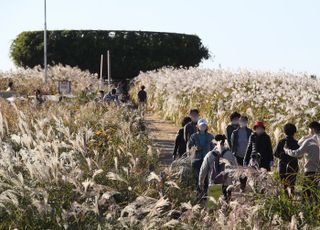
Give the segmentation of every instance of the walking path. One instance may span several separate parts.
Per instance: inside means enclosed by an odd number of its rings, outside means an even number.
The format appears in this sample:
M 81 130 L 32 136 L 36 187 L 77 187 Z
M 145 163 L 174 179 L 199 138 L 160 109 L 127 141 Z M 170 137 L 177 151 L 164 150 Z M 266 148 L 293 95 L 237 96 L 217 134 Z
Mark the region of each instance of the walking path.
M 152 141 L 154 147 L 158 149 L 160 152 L 160 160 L 163 166 L 169 166 L 172 162 L 172 155 L 174 147 L 174 142 L 176 134 L 178 130 L 178 129 L 175 124 L 169 121 L 162 119 L 159 115 L 153 114 L 149 112 L 145 115 L 145 119 L 150 134 L 149 134 Z

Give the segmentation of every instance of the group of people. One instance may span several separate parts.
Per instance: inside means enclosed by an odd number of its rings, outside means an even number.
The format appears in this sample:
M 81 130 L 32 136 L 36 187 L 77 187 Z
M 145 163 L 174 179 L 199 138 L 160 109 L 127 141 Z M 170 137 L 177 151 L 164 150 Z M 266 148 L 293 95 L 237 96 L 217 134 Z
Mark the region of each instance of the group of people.
M 225 200 L 229 201 L 231 197 L 231 185 L 236 181 L 226 173 L 228 167 L 253 167 L 258 170 L 262 168 L 270 172 L 274 164 L 274 157 L 279 159 L 278 170 L 283 188 L 290 198 L 294 193 L 297 175 L 299 168 L 298 159 L 305 158 L 303 186 L 305 198 L 310 200 L 315 199 L 314 195 L 318 188 L 320 168 L 320 123 L 316 121 L 311 122 L 308 127 L 309 129 L 309 134 L 298 141 L 294 138 L 298 128 L 294 124 L 288 123 L 284 125 L 283 130 L 285 137 L 279 141 L 273 151 L 271 139 L 266 130 L 265 124 L 261 121 L 255 122 L 252 130 L 248 126 L 248 117 L 235 112 L 230 115 L 230 123 L 226 129 L 225 134 L 214 135 L 209 132 L 208 122 L 204 119 L 200 119 L 198 109 L 191 109 L 188 117 L 185 117 L 182 121 L 182 127 L 177 133 L 173 155 L 174 159 L 181 158 L 187 151 L 191 156 L 191 161 L 194 178 L 194 184 L 200 198 L 206 197 L 209 186 L 215 184 L 222 184 L 222 190 Z M 241 193 L 245 191 L 247 180 L 247 176 L 240 176 L 239 180 Z
M 99 91 L 99 95 L 96 99 L 97 102 L 100 103 L 112 104 L 113 103 L 117 105 L 120 104 L 119 95 L 114 87 L 110 92 L 106 93 L 102 90 Z
M 98 103 L 107 104 L 114 104 L 118 105 L 122 102 L 126 102 L 128 99 L 128 92 L 126 82 L 125 83 L 124 81 L 117 84 L 116 87 L 112 88 L 110 92 L 106 92 L 102 90 L 99 91 L 99 94 L 96 100 Z
M 45 98 L 42 93 L 40 89 L 37 89 L 33 92 L 35 93 L 34 100 L 34 104 L 38 106 L 39 105 L 43 104 L 46 101 Z M 11 94 L 16 95 L 16 88 L 13 81 L 9 81 L 8 86 L 6 90 L 6 92 L 13 93 Z

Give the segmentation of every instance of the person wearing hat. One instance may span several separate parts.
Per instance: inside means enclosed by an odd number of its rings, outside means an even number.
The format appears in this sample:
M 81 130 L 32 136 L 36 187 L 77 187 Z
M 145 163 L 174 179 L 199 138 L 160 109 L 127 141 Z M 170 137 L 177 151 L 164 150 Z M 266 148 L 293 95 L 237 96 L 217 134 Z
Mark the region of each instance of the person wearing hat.
M 284 152 L 290 156 L 297 158 L 302 158 L 303 156 L 305 160 L 304 169 L 304 174 L 303 187 L 305 199 L 311 201 L 314 199 L 316 200 L 318 199 L 314 193 L 317 189 L 317 185 L 319 177 L 320 169 L 320 123 L 316 121 L 314 121 L 309 124 L 309 135 L 304 137 L 297 143 L 301 146 L 295 150 L 289 148 L 291 147 L 285 144 Z
M 194 152 L 191 157 L 192 169 L 193 173 L 196 187 L 198 192 L 199 191 L 200 191 L 198 184 L 199 174 L 202 163 L 204 158 L 206 154 L 212 150 L 213 150 L 214 146 L 213 141 L 214 137 L 212 134 L 208 133 L 208 124 L 206 120 L 204 119 L 199 119 L 197 123 L 197 132 L 191 135 L 187 145 L 189 152 L 195 151 Z M 208 186 L 208 180 L 206 180 L 205 186 L 205 190 Z
M 259 168 L 263 168 L 267 170 L 267 171 L 271 171 L 271 167 L 273 166 L 273 152 L 271 140 L 270 136 L 265 132 L 265 126 L 263 122 L 261 121 L 257 121 L 253 128 L 254 130 L 249 139 L 249 141 L 246 153 L 244 160 L 244 166 L 248 166 L 250 162 L 255 162 L 258 169 Z
M 275 157 L 279 158 L 279 166 L 278 168 L 281 181 L 282 184 L 286 194 L 290 197 L 294 192 L 294 190 L 296 179 L 297 174 L 299 170 L 298 162 L 297 158 L 295 158 L 286 154 L 285 155 L 284 147 L 286 146 L 290 149 L 295 150 L 299 148 L 299 146 L 298 142 L 294 137 L 294 136 L 297 131 L 297 129 L 295 125 L 290 123 L 287 123 L 283 128 L 283 130 L 286 136 L 285 138 L 280 140 L 276 146 L 274 153 Z

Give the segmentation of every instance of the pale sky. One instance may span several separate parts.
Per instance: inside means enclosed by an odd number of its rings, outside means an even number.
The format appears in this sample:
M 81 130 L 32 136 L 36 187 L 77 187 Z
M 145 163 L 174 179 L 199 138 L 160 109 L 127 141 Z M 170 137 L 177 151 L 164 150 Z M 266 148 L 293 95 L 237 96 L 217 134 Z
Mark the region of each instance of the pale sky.
M 223 68 L 245 68 L 257 70 L 271 70 L 276 71 L 280 69 L 292 72 L 305 72 L 320 75 L 320 1 L 314 0 L 166 0 L 47 0 L 47 18 L 48 30 L 63 29 L 139 30 L 186 33 L 198 35 L 209 49 L 213 58 L 202 63 L 202 67 L 217 68 L 220 63 Z M 13 39 L 22 31 L 43 30 L 43 0 L 0 0 L 0 70 L 4 71 L 15 67 L 9 57 L 9 48 Z

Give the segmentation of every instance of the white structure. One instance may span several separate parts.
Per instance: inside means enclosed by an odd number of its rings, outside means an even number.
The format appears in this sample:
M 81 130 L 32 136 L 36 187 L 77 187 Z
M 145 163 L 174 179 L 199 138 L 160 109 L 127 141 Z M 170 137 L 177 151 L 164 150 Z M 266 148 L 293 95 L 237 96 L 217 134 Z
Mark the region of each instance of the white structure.
M 111 81 L 111 63 L 110 56 L 110 52 L 108 49 L 107 54 L 107 68 L 108 72 L 107 73 L 108 81 L 108 85 L 110 85 Z M 104 81 L 103 78 L 103 70 L 104 58 L 103 54 L 101 54 L 100 61 L 100 81 L 102 85 Z

